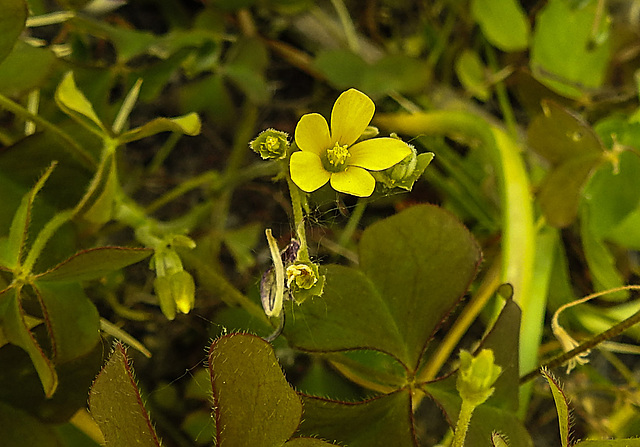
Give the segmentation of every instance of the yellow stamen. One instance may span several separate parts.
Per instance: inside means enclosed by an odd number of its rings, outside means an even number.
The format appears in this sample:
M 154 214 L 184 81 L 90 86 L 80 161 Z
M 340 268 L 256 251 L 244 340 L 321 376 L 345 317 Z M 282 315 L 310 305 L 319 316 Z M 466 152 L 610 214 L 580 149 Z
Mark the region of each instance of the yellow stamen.
M 336 172 L 343 171 L 348 159 L 351 155 L 348 149 L 348 145 L 341 146 L 337 143 L 331 148 L 326 150 L 326 159 L 329 166 L 325 166 L 331 171 Z

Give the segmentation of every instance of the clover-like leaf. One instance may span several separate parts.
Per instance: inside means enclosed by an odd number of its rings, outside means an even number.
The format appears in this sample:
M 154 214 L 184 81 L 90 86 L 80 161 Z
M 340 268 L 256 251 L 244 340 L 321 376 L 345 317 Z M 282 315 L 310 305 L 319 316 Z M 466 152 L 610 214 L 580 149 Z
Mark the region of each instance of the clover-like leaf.
M 539 193 L 539 202 L 545 216 L 551 225 L 558 227 L 566 227 L 575 220 L 583 190 L 594 169 L 602 162 L 604 153 L 601 141 L 593 130 L 583 119 L 551 101 L 542 101 L 543 112 L 532 121 L 527 131 L 528 141 L 531 148 L 549 161 L 552 165 L 551 170 L 541 185 Z
M 133 369 L 127 356 L 124 345 L 117 343 L 108 361 L 97 377 L 91 389 L 89 397 L 89 407 L 93 418 L 97 423 L 104 436 L 107 447 L 134 446 L 160 447 L 160 442 L 142 402 L 142 398 L 136 385 Z
M 231 334 L 213 341 L 209 354 L 209 369 L 211 376 L 213 393 L 214 415 L 216 426 L 216 445 L 223 447 L 251 445 L 257 447 L 281 446 L 292 436 L 299 424 L 302 414 L 302 404 L 299 397 L 287 382 L 281 370 L 271 345 L 258 337 L 246 334 Z
M 329 441 L 352 447 L 414 447 L 418 445 L 414 428 L 410 394 L 406 389 L 357 403 L 348 403 L 313 397 L 304 396 L 304 418 L 299 430 L 300 434 L 311 436 L 319 436 Z
M 360 241 L 360 269 L 329 265 L 324 273 L 327 278 L 324 294 L 299 306 L 290 303 L 287 312 L 290 316 L 283 332 L 291 344 L 301 349 L 312 351 L 332 351 L 362 349 L 372 349 L 385 352 L 399 360 L 407 370 L 415 371 L 428 342 L 444 319 L 463 295 L 474 276 L 481 257 L 479 249 L 472 236 L 457 219 L 447 212 L 435 206 L 423 205 L 410 208 L 396 215 L 376 223 L 365 230 Z

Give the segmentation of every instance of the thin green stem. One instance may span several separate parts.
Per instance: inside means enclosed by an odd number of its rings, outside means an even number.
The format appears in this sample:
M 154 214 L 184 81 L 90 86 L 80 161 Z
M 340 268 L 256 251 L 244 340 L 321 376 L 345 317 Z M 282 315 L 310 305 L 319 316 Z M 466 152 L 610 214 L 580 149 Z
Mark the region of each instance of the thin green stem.
M 72 155 L 76 157 L 82 164 L 91 169 L 95 168 L 97 163 L 91 154 L 86 151 L 67 133 L 57 126 L 39 116 L 32 113 L 28 110 L 0 93 L 0 107 L 4 108 L 26 120 L 31 121 L 49 131 L 54 135 L 66 143 L 64 147 L 70 151 Z
M 510 135 L 512 138 L 517 139 L 518 135 L 517 125 L 512 107 L 508 95 L 506 87 L 503 80 L 500 80 L 495 83 L 496 94 L 503 118 Z M 495 73 L 499 71 L 497 59 L 494 48 L 488 44 L 486 46 L 486 53 L 489 66 L 493 73 Z
M 338 243 L 340 246 L 345 247 L 355 232 L 360 222 L 366 208 L 368 200 L 363 198 L 359 198 L 353 211 L 339 238 Z
M 456 425 L 454 433 L 454 437 L 452 442 L 451 447 L 464 447 L 464 443 L 470 422 L 475 406 L 467 401 L 463 399 L 462 402 L 460 411 Z
M 358 37 L 354 26 L 349 14 L 348 10 L 344 4 L 343 0 L 330 0 L 337 13 L 342 26 L 349 49 L 356 54 L 359 53 L 359 46 Z
M 174 148 L 177 143 L 182 135 L 181 133 L 177 132 L 173 132 L 167 139 L 154 156 L 147 170 L 148 174 L 154 173 L 164 162 Z
M 300 244 L 300 247 L 298 253 L 298 259 L 304 262 L 310 262 L 310 258 L 308 250 L 302 202 L 302 196 L 303 192 L 295 185 L 287 174 L 287 181 L 291 198 L 295 229 L 297 238 Z

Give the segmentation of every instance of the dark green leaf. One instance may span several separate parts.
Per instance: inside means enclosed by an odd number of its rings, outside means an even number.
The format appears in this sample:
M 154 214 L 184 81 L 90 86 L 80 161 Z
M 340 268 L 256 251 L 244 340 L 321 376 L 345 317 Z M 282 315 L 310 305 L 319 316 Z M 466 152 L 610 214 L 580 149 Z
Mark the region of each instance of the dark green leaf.
M 492 349 L 494 353 L 494 362 L 502 368 L 502 372 L 494 384 L 495 390 L 493 394 L 486 403 L 497 408 L 514 412 L 518 410 L 519 399 L 518 394 L 520 373 L 519 368 L 520 324 L 521 312 L 517 304 L 509 299 L 505 304 L 496 323 L 481 343 L 481 349 Z
M 89 407 L 93 418 L 99 426 L 104 436 L 107 447 L 122 447 L 137 446 L 160 447 L 160 442 L 157 436 L 142 402 L 135 380 L 133 370 L 127 357 L 125 348 L 119 342 L 114 348 L 110 358 L 96 379 L 91 389 L 89 400 Z
M 601 155 L 595 154 L 572 159 L 563 163 L 551 171 L 544 180 L 538 193 L 538 199 L 543 212 L 549 224 L 555 227 L 561 228 L 569 226 L 575 219 L 578 213 L 578 208 L 583 196 L 583 190 L 592 173 L 601 159 Z
M 0 401 L 21 409 L 37 417 L 42 421 L 53 424 L 65 423 L 80 409 L 86 408 L 87 396 L 91 385 L 101 366 L 104 347 L 100 344 L 96 344 L 93 350 L 86 355 L 69 362 L 56 364 L 56 370 L 59 381 L 55 394 L 51 397 L 46 397 L 43 391 L 41 382 L 31 360 L 25 351 L 15 345 L 8 345 L 0 349 L 0 362 L 3 366 L 0 370 Z M 45 339 L 48 335 L 44 327 L 40 326 L 34 330 L 38 339 Z
M 404 351 L 400 330 L 396 325 L 388 310 L 386 301 L 363 272 L 346 266 L 330 265 L 321 273 L 327 277 L 323 296 L 305 301 L 300 307 L 291 301 L 285 303 L 286 314 L 290 316 L 285 325 L 284 333 L 291 344 L 298 348 L 310 351 L 333 351 L 353 349 L 377 349 L 396 357 Z M 376 321 L 375 331 L 371 326 L 371 321 Z
M 304 417 L 299 429 L 300 435 L 315 436 L 331 442 L 335 442 L 352 447 L 411 447 L 418 446 L 412 423 L 412 413 L 410 393 L 406 390 L 401 390 L 390 394 L 358 403 L 348 403 L 304 396 Z
M 462 296 L 474 277 L 481 258 L 480 250 L 468 230 L 452 215 L 438 207 L 425 205 L 412 207 L 391 217 L 376 223 L 365 230 L 360 241 L 360 265 L 362 270 L 371 280 L 385 302 L 385 309 L 392 317 L 404 345 L 403 352 L 391 353 L 397 356 L 410 368 L 417 368 L 418 362 L 432 334 Z M 375 337 L 384 336 L 378 332 Z
M 50 270 L 39 275 L 37 279 L 39 283 L 47 281 L 72 282 L 99 278 L 132 264 L 139 262 L 152 254 L 154 250 L 142 248 L 112 247 L 100 247 L 82 251 L 69 258 Z
M 9 342 L 22 348 L 28 353 L 39 377 L 46 396 L 51 397 L 56 390 L 58 383 L 58 377 L 53 363 L 47 356 L 39 344 L 24 318 L 25 313 L 20 302 L 20 299 L 15 288 L 10 288 L 0 295 L 0 324 L 3 329 L 4 335 Z
M 302 413 L 302 404 L 299 397 L 287 382 L 283 375 L 271 345 L 260 338 L 245 334 L 233 334 L 216 339 L 210 347 L 209 362 L 213 392 L 214 417 L 216 421 L 217 445 L 225 447 L 250 445 L 257 447 L 269 447 L 282 445 L 290 438 L 298 426 Z
M 2 447 L 23 447 L 27 446 L 50 447 L 61 447 L 54 432 L 50 426 L 44 424 L 36 418 L 22 411 L 4 404 L 0 401 L 0 432 L 2 435 Z
M 13 96 L 18 95 L 33 89 L 41 87 L 51 75 L 57 63 L 57 59 L 51 50 L 43 48 L 37 48 L 22 41 L 18 41 L 11 51 L 0 65 L 0 92 L 6 95 Z
M 375 391 L 381 393 L 388 393 L 403 387 L 407 383 L 406 371 L 393 357 L 383 354 L 378 351 L 359 350 L 330 354 L 326 356 L 330 361 L 332 366 L 337 370 L 345 377 L 361 386 Z M 328 394 L 324 394 L 323 397 L 335 397 Z
M 0 0 L 0 10 L 2 13 L 0 16 L 0 62 L 2 62 L 12 50 L 16 41 L 24 28 L 28 14 L 27 5 L 24 0 Z
M 284 333 L 291 344 L 299 348 L 312 351 L 330 351 L 360 349 L 372 349 L 385 352 L 398 359 L 409 370 L 415 370 L 428 341 L 438 326 L 465 292 L 476 271 L 481 253 L 472 237 L 462 224 L 447 212 L 433 206 L 415 206 L 387 219 L 378 222 L 365 230 L 360 241 L 360 270 L 339 266 L 328 266 L 325 273 L 327 278 L 324 294 L 299 306 L 288 304 L 287 312 L 289 316 Z
M 518 51 L 526 49 L 528 45 L 529 33 L 529 23 L 521 4 L 516 0 L 472 0 L 471 5 L 471 12 L 474 18 L 481 28 L 484 35 L 491 44 L 504 51 Z
M 592 154 L 601 154 L 604 150 L 598 136 L 587 122 L 577 114 L 552 101 L 544 100 L 542 104 L 543 113 L 536 116 L 532 121 L 527 131 L 527 140 L 530 147 L 554 165 L 576 158 Z
M 596 133 L 582 118 L 552 101 L 543 101 L 542 105 L 543 113 L 534 118 L 527 131 L 529 146 L 552 164 L 551 170 L 543 182 L 539 192 L 539 201 L 544 214 L 549 223 L 556 227 L 566 227 L 575 220 L 584 188 L 593 171 L 603 158 L 603 147 Z
M 53 360 L 57 363 L 64 363 L 87 354 L 96 344 L 99 340 L 99 318 L 98 311 L 79 284 L 75 283 L 57 283 L 49 281 L 37 281 L 33 286 L 39 296 L 44 313 L 47 317 L 46 323 L 50 332 L 53 355 Z

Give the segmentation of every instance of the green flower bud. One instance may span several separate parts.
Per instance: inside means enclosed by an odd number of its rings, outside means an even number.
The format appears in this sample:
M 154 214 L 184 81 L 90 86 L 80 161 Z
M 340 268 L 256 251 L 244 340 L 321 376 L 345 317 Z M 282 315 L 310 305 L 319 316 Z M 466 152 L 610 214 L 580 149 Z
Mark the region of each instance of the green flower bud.
M 312 268 L 305 264 L 292 264 L 286 268 L 287 286 L 290 289 L 311 289 L 318 281 L 317 275 Z
M 494 358 L 493 351 L 489 349 L 483 349 L 477 356 L 473 357 L 468 351 L 462 350 L 460 353 L 460 366 L 457 379 L 456 386 L 461 398 L 474 406 L 477 406 L 485 402 L 493 393 L 494 389 L 493 385 L 498 377 L 502 373 L 502 368 L 494 363 Z
M 395 182 L 401 182 L 406 179 L 410 177 L 414 172 L 416 168 L 417 164 L 417 154 L 416 150 L 412 145 L 408 145 L 412 152 L 400 162 L 388 169 L 388 175 L 391 180 Z
M 411 145 L 407 144 L 411 151 L 405 158 L 395 165 L 382 171 L 372 173 L 379 184 L 383 186 L 383 189 L 390 190 L 394 188 L 401 188 L 410 191 L 417 180 L 424 172 L 426 168 L 430 163 L 433 158 L 433 153 L 426 153 L 418 154 L 415 148 Z M 391 137 L 398 138 L 395 134 L 391 134 Z
M 176 304 L 173 298 L 169 279 L 163 276 L 154 278 L 154 290 L 159 302 L 162 312 L 168 320 L 174 320 L 176 313 Z
M 181 270 L 169 276 L 159 276 L 154 279 L 154 289 L 159 301 L 160 307 L 164 315 L 170 320 L 174 319 L 177 311 L 186 314 L 193 308 L 195 301 L 195 286 L 193 278 L 188 272 Z
M 150 263 L 150 267 L 156 271 L 156 275 L 159 277 L 169 276 L 175 273 L 183 270 L 183 266 L 180 257 L 173 249 L 167 248 L 160 249 L 156 249 Z
M 284 132 L 273 129 L 267 129 L 259 134 L 254 140 L 249 143 L 252 150 L 260 155 L 264 159 L 282 159 L 286 157 L 289 148 L 288 135 Z
M 192 249 L 196 247 L 196 244 L 194 240 L 189 237 L 185 235 L 174 235 L 171 241 L 171 245 L 174 247 L 179 247 L 183 248 Z
M 188 314 L 195 304 L 195 284 L 192 276 L 185 270 L 174 273 L 169 279 L 171 283 L 171 289 L 173 298 L 176 304 L 177 310 L 184 314 Z

